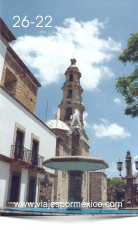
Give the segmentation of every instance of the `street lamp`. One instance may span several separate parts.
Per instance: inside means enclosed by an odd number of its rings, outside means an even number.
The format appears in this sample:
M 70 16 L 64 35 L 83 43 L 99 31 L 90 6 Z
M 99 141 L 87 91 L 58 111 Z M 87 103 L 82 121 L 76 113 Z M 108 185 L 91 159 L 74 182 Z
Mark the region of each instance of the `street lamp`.
M 123 167 L 123 162 L 120 161 L 120 157 L 119 159 L 119 162 L 117 162 L 117 168 L 120 172 L 120 177 L 121 175 L 121 171 Z
M 136 162 L 135 160 L 135 166 L 138 171 L 138 157 Z
M 127 153 L 125 163 L 126 171 L 126 175 L 124 178 L 121 174 L 121 171 L 123 167 L 123 162 L 120 161 L 120 158 L 118 163 L 117 161 L 117 168 L 120 172 L 120 176 L 121 176 L 123 180 L 126 180 L 125 199 L 125 207 L 129 207 L 132 206 L 132 207 L 136 205 L 135 195 L 137 190 L 138 193 L 138 186 L 135 187 L 136 191 L 135 189 L 134 191 L 133 184 L 133 179 L 136 179 L 138 177 L 138 173 L 137 176 L 133 176 L 132 171 L 132 167 L 131 158 L 132 158 L 130 154 L 130 151 L 127 151 Z M 138 158 L 136 162 L 135 160 L 135 164 L 137 171 L 138 169 Z

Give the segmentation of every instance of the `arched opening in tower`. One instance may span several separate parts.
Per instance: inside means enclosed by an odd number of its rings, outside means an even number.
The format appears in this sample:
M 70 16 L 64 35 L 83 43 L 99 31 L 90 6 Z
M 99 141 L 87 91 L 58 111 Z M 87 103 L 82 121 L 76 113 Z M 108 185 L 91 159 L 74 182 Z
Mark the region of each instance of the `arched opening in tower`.
M 68 90 L 68 94 L 67 98 L 72 98 L 72 90 Z
M 66 119 L 69 120 L 71 115 L 72 115 L 72 107 L 68 107 L 66 110 Z
M 73 81 L 73 74 L 70 74 L 69 79 L 69 81 Z

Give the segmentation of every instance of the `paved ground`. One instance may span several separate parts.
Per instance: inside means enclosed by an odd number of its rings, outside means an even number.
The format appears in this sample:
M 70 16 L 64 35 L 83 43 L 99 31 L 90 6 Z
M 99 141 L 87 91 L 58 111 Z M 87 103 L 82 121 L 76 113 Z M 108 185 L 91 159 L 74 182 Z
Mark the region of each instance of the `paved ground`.
M 58 209 L 53 209 L 35 208 L 6 208 L 4 209 L 0 209 L 0 215 L 3 216 L 81 216 L 79 215 L 87 216 L 92 216 L 96 215 L 101 216 L 138 216 L 138 209 L 136 210 L 132 209 L 126 210 L 110 209 L 88 209 L 76 210 Z

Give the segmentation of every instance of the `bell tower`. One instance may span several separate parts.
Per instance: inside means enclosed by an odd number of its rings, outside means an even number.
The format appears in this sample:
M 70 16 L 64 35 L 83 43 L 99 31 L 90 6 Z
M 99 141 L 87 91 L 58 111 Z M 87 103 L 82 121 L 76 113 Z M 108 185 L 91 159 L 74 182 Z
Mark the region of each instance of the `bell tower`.
M 75 109 L 77 109 L 78 110 L 80 115 L 80 120 L 83 127 L 83 112 L 85 111 L 85 107 L 82 105 L 81 96 L 83 90 L 80 85 L 80 82 L 81 74 L 79 70 L 76 66 L 76 59 L 72 58 L 74 59 L 69 60 L 71 61 L 71 64 L 67 69 L 65 73 L 66 80 L 61 89 L 63 90 L 63 98 L 60 105 L 58 106 L 60 109 L 60 120 L 64 122 L 70 127 L 71 123 L 71 119 L 73 114 L 75 113 Z
M 80 84 L 81 73 L 80 72 L 76 65 L 76 59 L 74 58 L 69 61 L 71 61 L 71 65 L 69 66 L 65 72 L 65 75 L 66 79 L 61 89 L 63 90 L 63 98 L 60 105 L 58 106 L 60 109 L 60 120 L 67 124 L 70 128 L 70 133 L 68 137 L 68 145 L 71 150 L 71 155 L 74 156 L 82 156 L 89 157 L 89 151 L 88 138 L 86 133 L 83 127 L 83 113 L 85 110 L 85 108 L 82 103 L 82 98 L 81 96 L 83 92 L 83 90 Z M 85 172 L 82 177 L 82 192 L 81 196 L 82 200 L 83 201 L 87 202 L 89 197 L 88 193 L 89 187 L 89 176 L 87 172 Z

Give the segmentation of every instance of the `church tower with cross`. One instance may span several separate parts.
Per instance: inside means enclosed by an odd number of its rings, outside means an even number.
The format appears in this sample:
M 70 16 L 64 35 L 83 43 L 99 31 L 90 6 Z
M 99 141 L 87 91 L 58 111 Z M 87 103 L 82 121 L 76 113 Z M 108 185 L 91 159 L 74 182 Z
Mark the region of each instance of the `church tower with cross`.
M 64 122 L 70 127 L 71 123 L 71 119 L 73 114 L 75 113 L 75 109 L 77 109 L 79 111 L 80 115 L 80 119 L 82 126 L 83 124 L 83 113 L 85 110 L 85 108 L 82 103 L 82 97 L 81 97 L 83 90 L 81 86 L 80 87 L 80 82 L 81 74 L 79 70 L 76 65 L 76 59 L 72 58 L 74 59 L 71 59 L 71 64 L 67 69 L 65 73 L 66 80 L 62 87 L 63 93 L 63 98 L 60 105 L 58 106 L 60 109 L 60 120 Z
M 77 134 L 75 140 L 73 134 L 72 137 L 71 143 L 72 141 L 71 148 L 75 150 L 74 151 L 72 150 L 72 155 L 76 155 L 89 156 L 89 151 L 88 138 L 83 127 L 83 112 L 85 111 L 85 107 L 82 103 L 82 96 L 83 90 L 80 84 L 81 73 L 76 65 L 76 59 L 74 58 L 69 61 L 71 61 L 71 65 L 69 66 L 65 72 L 65 75 L 66 79 L 64 83 L 62 88 L 63 92 L 63 98 L 60 105 L 58 106 L 60 109 L 60 120 L 67 124 L 71 129 L 71 126 L 72 118 L 75 113 L 75 111 L 77 111 L 79 115 L 79 119 L 82 129 L 81 133 Z M 75 143 L 79 143 L 79 147 L 77 151 L 76 152 L 76 147 L 73 147 L 77 144 Z

